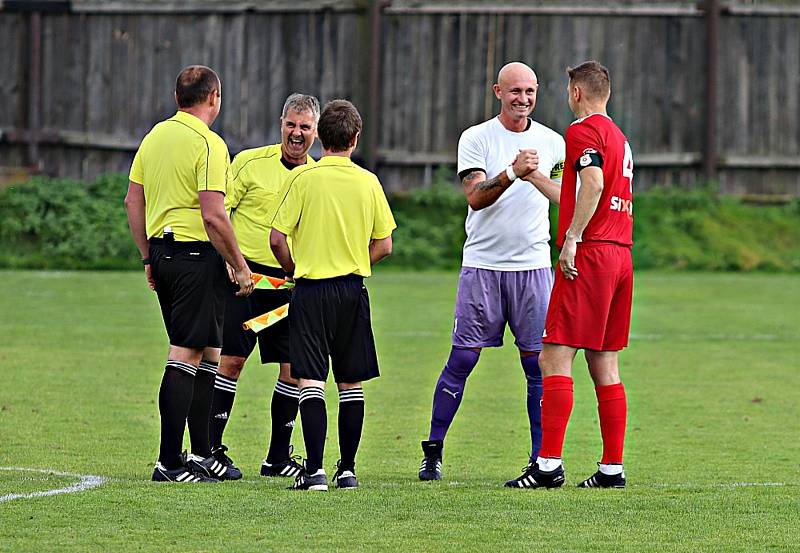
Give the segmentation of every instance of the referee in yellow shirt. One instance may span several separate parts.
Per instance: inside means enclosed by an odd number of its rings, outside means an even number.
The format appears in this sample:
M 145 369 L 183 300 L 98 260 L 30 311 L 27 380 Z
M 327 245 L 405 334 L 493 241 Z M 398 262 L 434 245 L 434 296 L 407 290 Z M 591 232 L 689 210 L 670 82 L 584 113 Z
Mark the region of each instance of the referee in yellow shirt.
M 288 303 L 291 297 L 290 289 L 258 290 L 246 298 L 236 297 L 233 288 L 226 296 L 222 354 L 216 379 L 211 412 L 210 431 L 212 453 L 235 477 L 241 477 L 241 472 L 226 453 L 228 448 L 222 443 L 223 434 L 231 413 L 239 378 L 244 365 L 258 341 L 261 363 L 280 363 L 280 370 L 271 401 L 271 432 L 269 449 L 261 467 L 261 476 L 296 477 L 302 470 L 302 465 L 292 458 L 290 440 L 298 409 L 299 392 L 296 379 L 290 375 L 289 338 L 289 320 L 285 319 L 257 333 L 242 328 L 243 322 Z M 237 240 L 250 269 L 254 272 L 280 278 L 286 276 L 269 247 L 270 222 L 267 213 L 278 197 L 291 170 L 298 166 L 315 163 L 308 153 L 315 139 L 321 105 L 315 97 L 302 94 L 292 94 L 285 101 L 280 120 L 281 143 L 241 151 L 233 160 L 225 203 L 229 210 Z
M 152 477 L 153 481 L 206 482 L 230 478 L 227 468 L 211 456 L 209 442 L 209 415 L 215 377 L 220 354 L 226 280 L 225 259 L 235 269 L 234 274 L 241 295 L 251 294 L 253 287 L 251 273 L 239 249 L 224 204 L 229 153 L 223 140 L 209 128 L 219 114 L 221 101 L 221 83 L 216 73 L 207 67 L 195 65 L 183 69 L 177 77 L 175 96 L 179 109 L 174 116 L 157 124 L 143 139 L 131 166 L 129 187 L 125 202 L 132 236 L 141 254 L 149 286 L 156 292 L 169 338 L 170 348 L 158 397 L 161 426 L 160 452 Z M 192 453 L 185 459 L 181 454 L 183 433 L 188 420 Z
M 346 100 L 334 100 L 326 105 L 319 120 L 318 131 L 324 154 L 317 164 L 295 169 L 285 185 L 285 195 L 276 212 L 270 237 L 271 248 L 284 270 L 295 277 L 296 284 L 289 313 L 292 376 L 299 379 L 299 404 L 307 456 L 305 471 L 298 476 L 292 490 L 328 490 L 328 479 L 322 466 L 327 426 L 324 386 L 329 372 L 329 357 L 339 392 L 339 439 L 341 456 L 334 478 L 337 488 L 354 488 L 358 486 L 355 474 L 355 458 L 363 427 L 364 409 L 363 381 L 380 376 L 371 325 L 368 294 L 362 280 L 371 275 L 371 266 L 391 253 L 391 234 L 396 225 L 379 181 L 375 175 L 357 166 L 350 160 L 362 127 L 361 117 L 355 107 Z M 287 235 L 293 239 L 292 253 L 288 248 Z

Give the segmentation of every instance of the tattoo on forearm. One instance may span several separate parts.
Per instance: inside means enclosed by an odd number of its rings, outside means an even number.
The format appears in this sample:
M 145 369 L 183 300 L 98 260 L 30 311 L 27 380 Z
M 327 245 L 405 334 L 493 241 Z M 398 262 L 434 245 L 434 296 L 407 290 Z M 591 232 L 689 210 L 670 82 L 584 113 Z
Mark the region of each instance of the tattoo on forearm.
M 485 174 L 483 171 L 475 170 L 469 173 L 463 177 L 462 182 L 463 185 L 471 185 L 474 180 L 484 175 Z
M 483 191 L 502 187 L 499 175 L 495 177 L 481 182 L 480 182 L 475 186 L 475 190 L 479 190 Z

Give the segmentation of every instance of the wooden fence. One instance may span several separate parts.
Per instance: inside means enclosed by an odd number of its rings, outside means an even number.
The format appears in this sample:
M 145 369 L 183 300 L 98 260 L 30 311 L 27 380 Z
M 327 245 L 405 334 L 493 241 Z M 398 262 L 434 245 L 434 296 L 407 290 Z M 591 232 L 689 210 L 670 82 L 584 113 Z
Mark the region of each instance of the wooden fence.
M 103 171 L 126 171 L 139 140 L 155 122 L 174 113 L 174 76 L 188 63 L 203 63 L 217 69 L 223 80 L 223 111 L 214 128 L 224 136 L 232 152 L 279 140 L 278 120 L 284 97 L 294 90 L 314 94 L 324 101 L 337 97 L 351 98 L 361 110 L 366 123 L 358 156 L 376 171 L 390 191 L 425 185 L 439 166 L 454 167 L 457 141 L 462 129 L 495 115 L 498 107 L 490 89 L 501 64 L 520 59 L 535 67 L 541 84 L 534 118 L 562 132 L 571 119 L 565 100 L 565 67 L 593 57 L 611 68 L 614 92 L 609 110 L 633 143 L 638 189 L 658 184 L 692 185 L 711 177 L 719 180 L 725 193 L 800 196 L 800 8 L 790 6 L 705 3 L 717 14 L 712 22 L 708 11 L 689 3 L 558 4 L 339 0 L 305 0 L 265 2 L 36 1 L 25 3 L 6 0 L 0 11 L 0 96 L 0 165 L 33 165 L 50 174 L 90 179 Z M 707 69 L 717 69 L 710 89 Z

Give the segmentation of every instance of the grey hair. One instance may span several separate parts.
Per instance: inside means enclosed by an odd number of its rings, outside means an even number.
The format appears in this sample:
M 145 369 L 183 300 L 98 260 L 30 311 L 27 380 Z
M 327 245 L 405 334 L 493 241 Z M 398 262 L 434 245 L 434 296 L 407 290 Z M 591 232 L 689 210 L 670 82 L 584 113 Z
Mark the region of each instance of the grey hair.
M 311 111 L 316 122 L 318 122 L 320 117 L 320 104 L 316 97 L 298 93 L 293 93 L 287 97 L 282 110 L 282 117 L 285 118 L 290 110 L 300 113 L 307 111 Z

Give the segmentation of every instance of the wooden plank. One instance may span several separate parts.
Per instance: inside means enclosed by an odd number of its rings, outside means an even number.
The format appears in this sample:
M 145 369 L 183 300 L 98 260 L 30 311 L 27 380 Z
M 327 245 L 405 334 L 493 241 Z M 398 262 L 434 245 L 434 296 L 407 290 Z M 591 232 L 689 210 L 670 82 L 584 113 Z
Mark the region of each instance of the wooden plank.
M 223 88 L 223 108 L 225 112 L 225 117 L 222 128 L 226 142 L 230 148 L 240 148 L 246 138 L 243 132 L 244 123 L 242 115 L 243 108 L 242 101 L 242 90 L 244 83 L 249 79 L 241 77 L 248 74 L 243 64 L 244 54 L 243 38 L 245 17 L 240 15 L 219 17 L 219 29 L 220 35 L 214 49 L 214 63 L 218 65 L 220 74 L 225 76 L 225 84 Z
M 0 111 L 0 125 L 8 125 L 21 124 L 17 115 L 22 109 L 22 95 L 24 91 L 19 85 L 20 74 L 23 70 L 23 52 L 21 48 L 24 38 L 25 32 L 22 26 L 23 16 L 19 15 L 0 12 L 0 51 L 5 53 L 4 57 L 5 61 L 0 65 L 0 96 L 5 99 L 4 109 Z
M 292 79 L 292 70 L 286 62 L 286 58 L 282 51 L 286 40 L 282 35 L 282 28 L 291 29 L 296 17 L 285 15 L 270 16 L 270 27 L 272 31 L 269 43 L 269 71 L 267 77 L 270 83 L 268 98 L 263 117 L 268 136 L 275 139 L 268 142 L 277 142 L 279 134 L 273 130 L 275 126 L 266 124 L 273 120 L 274 107 L 282 103 L 283 89 L 281 82 L 287 83 L 292 91 L 297 89 Z
M 46 84 L 58 90 L 58 95 L 63 106 L 62 119 L 63 128 L 67 130 L 83 130 L 88 101 L 83 95 L 84 83 L 86 76 L 86 52 L 87 48 L 86 21 L 84 16 L 64 15 L 60 16 L 67 20 L 66 36 L 54 37 L 57 44 L 65 50 L 63 77 L 55 84 L 51 82 Z
M 434 83 L 436 72 L 444 70 L 444 66 L 440 67 L 430 62 L 434 60 L 429 49 L 435 42 L 435 34 L 433 28 L 434 17 L 427 16 L 418 21 L 419 34 L 418 38 L 417 63 L 420 68 L 420 77 L 417 89 L 414 93 L 416 97 L 414 103 L 417 107 L 416 116 L 412 122 L 412 130 L 417 136 L 412 148 L 426 151 L 432 148 L 431 132 L 436 124 L 433 119 L 438 116 L 433 106 L 434 96 L 438 94 L 447 94 L 446 90 L 435 90 Z M 424 58 L 428 58 L 429 62 L 424 62 Z
M 793 18 L 800 17 L 800 6 L 794 5 L 771 5 L 727 4 L 724 8 L 724 13 L 739 16 L 759 16 L 782 17 L 789 17 Z
M 459 89 L 452 90 L 457 80 L 452 60 L 454 49 L 454 32 L 456 21 L 452 15 L 439 18 L 434 33 L 437 39 L 434 54 L 433 102 L 433 119 L 431 139 L 432 143 L 429 147 L 438 150 L 454 145 L 456 131 L 455 127 L 456 107 L 458 101 Z
M 337 49 L 337 30 L 334 16 L 329 13 L 324 13 L 321 18 L 320 25 L 319 44 L 321 62 L 318 72 L 319 77 L 314 91 L 317 95 L 332 99 L 336 94 L 336 77 L 339 55 Z M 357 107 L 364 118 L 366 115 L 366 103 L 360 103 Z M 376 131 L 372 124 L 378 122 L 369 122 L 369 129 L 372 133 Z M 308 18 L 313 21 L 318 18 Z M 351 101 L 357 101 L 354 97 Z
M 190 2 L 183 0 L 72 0 L 71 6 L 74 13 L 111 14 L 135 13 L 144 14 L 222 14 L 255 12 L 260 13 L 312 12 L 329 11 L 340 12 L 363 11 L 363 5 L 357 0 L 270 0 L 266 2 L 254 0 L 248 1 L 227 0 L 223 3 L 216 0 L 194 0 Z
M 111 38 L 112 32 L 110 19 L 106 17 L 92 17 L 87 22 L 87 55 L 86 76 L 84 90 L 84 100 L 86 107 L 84 127 L 88 132 L 107 132 L 109 123 L 110 104 L 109 85 L 111 66 L 110 54 Z
M 382 73 L 383 77 L 382 88 L 382 95 L 383 99 L 381 113 L 383 123 L 382 138 L 378 141 L 377 148 L 398 146 L 400 142 L 398 127 L 399 110 L 397 109 L 398 97 L 397 83 L 399 58 L 401 50 L 398 46 L 400 31 L 400 18 L 383 17 L 386 32 L 386 41 L 384 49 Z
M 728 154 L 720 159 L 720 165 L 725 168 L 748 169 L 800 169 L 800 157 L 793 155 L 783 155 L 779 154 L 771 155 Z
M 695 6 L 663 5 L 607 5 L 603 6 L 594 4 L 574 5 L 557 5 L 535 6 L 521 4 L 509 5 L 504 5 L 497 3 L 486 3 L 481 5 L 450 3 L 437 5 L 391 6 L 386 9 L 386 13 L 397 15 L 487 14 L 498 15 L 522 15 L 526 14 L 541 15 L 584 16 L 598 17 L 603 16 L 652 17 L 666 17 L 685 16 L 700 17 L 704 12 Z
M 800 33 L 796 32 L 796 26 L 791 26 L 787 35 L 787 40 L 785 49 L 786 61 L 786 84 L 787 98 L 785 107 L 786 111 L 786 122 L 787 127 L 785 151 L 800 155 Z
M 60 82 L 62 76 L 59 71 L 65 66 L 60 57 L 64 49 L 53 37 L 62 36 L 64 32 L 58 17 L 45 15 L 42 19 L 41 71 L 43 84 L 41 92 L 41 126 L 48 126 L 57 125 L 62 122 L 58 112 L 60 108 L 56 104 L 59 100 L 58 90 L 54 87 L 46 84 Z

